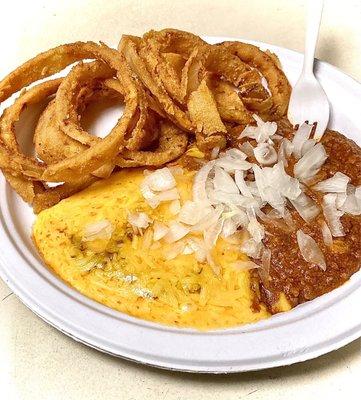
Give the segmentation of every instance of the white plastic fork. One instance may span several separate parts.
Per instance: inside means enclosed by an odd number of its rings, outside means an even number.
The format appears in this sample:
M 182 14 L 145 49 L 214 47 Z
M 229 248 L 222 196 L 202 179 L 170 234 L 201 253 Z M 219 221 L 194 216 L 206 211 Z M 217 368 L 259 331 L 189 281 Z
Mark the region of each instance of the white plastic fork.
M 292 91 L 288 111 L 288 117 L 292 125 L 301 124 L 307 121 L 311 124 L 317 122 L 316 130 L 313 139 L 320 140 L 328 124 L 330 112 L 330 106 L 326 95 L 321 85 L 318 81 L 313 72 L 315 51 L 317 42 L 323 7 L 323 0 L 309 0 L 307 12 L 307 24 L 305 42 L 304 60 L 302 72 L 297 82 Z

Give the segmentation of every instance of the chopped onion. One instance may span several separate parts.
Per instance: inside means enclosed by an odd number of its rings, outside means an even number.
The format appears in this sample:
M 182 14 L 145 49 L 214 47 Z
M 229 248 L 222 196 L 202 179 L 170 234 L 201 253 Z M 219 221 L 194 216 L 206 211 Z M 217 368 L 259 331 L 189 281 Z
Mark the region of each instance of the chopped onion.
M 354 215 L 360 215 L 361 213 L 361 203 L 360 199 L 357 198 L 355 194 L 350 194 L 346 196 L 346 199 L 341 208 L 339 209 L 345 213 L 348 213 Z
M 252 166 L 253 165 L 249 162 L 244 160 L 237 160 L 231 157 L 229 157 L 225 156 L 216 160 L 215 161 L 217 165 L 218 166 L 229 172 L 232 172 L 236 170 L 249 170 Z
M 221 232 L 223 227 L 224 221 L 223 219 L 219 219 L 216 223 L 212 225 L 207 229 L 203 232 L 204 240 L 206 248 L 210 251 L 216 243 Z
M 132 227 L 140 229 L 146 229 L 152 221 L 146 213 L 142 212 L 138 213 L 129 213 L 127 218 L 128 222 L 132 225 Z
M 323 238 L 325 245 L 331 247 L 333 243 L 332 233 L 331 232 L 326 222 L 324 221 L 322 221 L 321 225 L 321 229 Z
M 255 114 L 252 115 L 258 125 L 256 126 L 247 125 L 239 137 L 241 139 L 247 137 L 254 139 L 259 143 L 267 142 L 277 131 L 277 124 L 274 122 L 265 122 Z
M 345 235 L 343 227 L 340 218 L 343 214 L 343 212 L 336 209 L 336 201 L 337 195 L 333 193 L 329 193 L 324 196 L 322 205 L 325 218 L 333 236 L 336 237 L 341 237 Z
M 284 138 L 280 143 L 277 155 L 278 160 L 283 162 L 283 165 L 287 167 L 288 166 L 288 162 L 286 152 Z
M 172 243 L 177 241 L 181 239 L 185 236 L 190 232 L 190 229 L 184 225 L 178 222 L 174 221 L 173 221 L 169 224 L 169 228 L 167 234 L 164 236 L 164 240 L 168 243 Z
M 268 170 L 270 173 L 268 177 L 271 185 L 277 189 L 283 196 L 289 199 L 296 199 L 301 193 L 300 185 L 297 179 L 290 176 L 285 172 L 283 162 L 281 161 L 273 166 L 272 170 Z
M 311 221 L 319 214 L 320 210 L 316 203 L 308 196 L 304 193 L 303 192 L 295 199 L 290 199 L 291 202 L 294 207 L 300 215 L 306 222 L 310 222 Z
M 168 227 L 164 224 L 160 222 L 156 221 L 155 221 L 153 225 L 153 240 L 156 241 L 160 240 L 161 239 L 166 235 L 168 231 Z
M 355 193 L 354 193 L 356 197 L 360 202 L 361 200 L 361 186 L 357 186 L 359 187 L 355 188 Z
M 236 170 L 235 173 L 235 181 L 241 194 L 244 196 L 252 198 L 253 197 L 252 193 L 246 183 L 244 177 L 244 172 L 242 171 Z
M 249 223 L 247 227 L 247 229 L 249 233 L 257 243 L 261 242 L 265 235 L 264 227 L 258 222 L 255 215 L 254 210 L 247 209 L 247 215 L 249 219 Z
M 246 212 L 242 209 L 236 206 L 232 205 L 230 205 L 232 215 L 231 217 L 233 221 L 237 224 L 237 228 L 241 226 L 245 228 L 248 223 L 248 218 Z
M 294 166 L 294 174 L 300 181 L 305 182 L 314 176 L 318 172 L 320 168 L 324 163 L 327 158 L 327 155 L 324 147 L 322 143 L 318 143 L 313 147 L 306 153 L 302 157 Z
M 253 239 L 251 238 L 249 239 L 244 241 L 241 246 L 240 249 L 243 253 L 252 258 L 257 259 L 260 257 L 262 248 L 263 246 L 261 242 L 257 242 Z
M 257 199 L 243 196 L 239 194 L 230 193 L 226 193 L 218 190 L 214 190 L 209 193 L 209 197 L 212 204 L 217 204 L 236 205 L 244 207 L 258 207 L 259 203 Z
M 204 165 L 197 173 L 194 179 L 193 188 L 193 201 L 203 203 L 208 202 L 208 198 L 206 190 L 206 184 L 208 176 L 213 168 L 214 164 L 215 161 L 211 161 Z
M 303 144 L 301 152 L 301 156 L 302 156 L 314 147 L 317 143 L 318 142 L 314 139 L 309 139 Z
M 350 178 L 346 175 L 340 172 L 337 172 L 330 178 L 320 182 L 313 186 L 313 189 L 323 192 L 342 193 L 346 193 L 347 189 L 347 186 L 350 180 Z
M 184 250 L 185 246 L 185 242 L 183 241 L 179 241 L 176 243 L 174 243 L 170 246 L 164 249 L 164 253 L 163 254 L 165 259 L 167 260 L 171 260 L 182 254 Z
M 326 271 L 326 264 L 323 253 L 316 242 L 312 237 L 307 234 L 305 234 L 302 230 L 298 230 L 296 236 L 297 234 L 297 240 L 298 244 L 301 254 L 305 261 L 319 266 L 322 270 Z
M 301 153 L 303 146 L 309 138 L 312 130 L 312 125 L 308 125 L 307 123 L 302 123 L 295 132 L 294 137 L 292 141 L 293 149 L 293 153 L 296 159 L 300 159 L 302 155 Z
M 224 221 L 222 232 L 222 237 L 227 238 L 232 235 L 236 232 L 238 227 L 236 222 L 231 218 L 225 218 Z
M 222 205 L 217 205 L 215 209 L 213 209 L 207 214 L 195 225 L 190 228 L 194 232 L 202 232 L 207 229 L 214 224 L 219 220 L 224 210 L 224 206 Z
M 247 156 L 248 157 L 253 157 L 254 155 L 254 149 L 252 145 L 248 141 L 243 143 L 240 146 L 241 151 L 245 153 Z
M 163 202 L 177 200 L 180 198 L 178 190 L 175 188 L 161 192 L 157 194 L 157 199 L 161 202 Z
M 213 179 L 213 183 L 215 190 L 217 190 L 228 193 L 234 193 L 238 194 L 239 190 L 235 182 L 231 176 L 225 171 L 221 168 L 217 166 L 215 168 L 215 175 Z
M 241 245 L 243 241 L 243 232 L 239 231 L 237 231 L 231 235 L 226 237 L 224 236 L 222 231 L 222 237 L 224 240 L 226 242 L 230 244 L 237 245 Z
M 207 205 L 207 203 L 198 203 L 191 201 L 186 201 L 179 212 L 178 219 L 179 222 L 184 223 L 188 225 L 194 225 L 198 223 L 198 222 L 212 211 L 212 208 Z
M 160 201 L 157 196 L 144 181 L 143 181 L 140 186 L 140 190 L 143 196 L 146 201 L 150 206 L 150 207 L 154 209 L 157 208 L 160 203 Z
M 261 143 L 257 145 L 257 146 L 254 150 L 254 155 L 257 161 L 262 165 L 271 165 L 277 162 L 277 153 L 273 146 L 267 143 Z
M 345 202 L 347 198 L 347 194 L 345 193 L 337 193 L 335 204 L 337 209 L 341 209 Z
M 111 237 L 114 229 L 110 221 L 109 221 L 105 219 L 96 222 L 87 224 L 84 228 L 84 234 L 82 240 L 85 241 L 91 241 L 100 239 L 109 240 Z
M 176 182 L 169 168 L 165 167 L 157 170 L 147 176 L 146 175 L 145 181 L 151 190 L 156 191 L 164 191 L 169 190 L 175 187 L 176 186 Z
M 179 200 L 174 200 L 170 203 L 169 208 L 169 210 L 173 215 L 177 215 L 180 211 L 181 209 L 181 205 Z
M 239 260 L 237 261 L 232 263 L 231 266 L 232 267 L 236 269 L 241 271 L 244 270 L 249 270 L 259 268 L 259 265 L 258 265 L 252 261 L 248 260 L 244 261 Z
M 268 167 L 261 169 L 258 165 L 254 164 L 253 169 L 255 175 L 255 179 L 260 196 L 263 201 L 267 202 L 274 208 L 279 209 L 283 209 L 285 204 L 285 200 L 280 192 L 274 184 L 273 179 L 273 168 Z
M 247 154 L 246 154 L 240 150 L 236 148 L 231 148 L 225 152 L 226 156 L 232 157 L 232 158 L 240 160 L 246 160 L 247 156 Z

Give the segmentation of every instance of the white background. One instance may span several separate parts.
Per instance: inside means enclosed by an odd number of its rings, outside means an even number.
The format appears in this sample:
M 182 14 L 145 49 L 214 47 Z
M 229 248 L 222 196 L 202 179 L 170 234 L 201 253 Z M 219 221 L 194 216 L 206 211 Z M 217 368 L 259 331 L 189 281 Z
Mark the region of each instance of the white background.
M 225 376 L 204 376 L 167 372 L 141 366 L 104 355 L 75 342 L 44 323 L 21 304 L 0 280 L 0 393 L 10 400 L 105 399 L 137 400 L 142 399 L 251 399 L 355 399 L 361 372 L 361 339 L 340 350 L 311 361 L 293 366 L 258 372 Z M 192 31 L 199 34 L 240 37 L 258 40 L 302 51 L 305 1 L 230 0 L 172 1 L 159 0 L 147 1 L 136 0 L 122 1 L 89 0 L 37 1 L 2 0 L 0 11 L 2 17 L 0 21 L 0 69 L 1 75 L 36 53 L 60 43 L 78 40 L 101 40 L 115 45 L 122 33 L 140 34 L 152 28 L 174 27 Z M 335 65 L 361 82 L 361 3 L 357 1 L 331 1 L 326 1 L 318 53 L 318 57 Z

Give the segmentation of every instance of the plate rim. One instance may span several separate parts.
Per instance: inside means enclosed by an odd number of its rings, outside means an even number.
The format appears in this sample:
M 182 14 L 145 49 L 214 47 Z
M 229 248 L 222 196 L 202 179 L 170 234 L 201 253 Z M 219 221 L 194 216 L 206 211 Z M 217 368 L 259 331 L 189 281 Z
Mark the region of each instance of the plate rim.
M 189 369 L 181 365 L 169 365 L 165 362 L 158 361 L 154 363 L 140 357 L 130 357 L 117 353 L 113 353 L 108 349 L 99 346 L 83 337 L 80 337 L 70 330 L 66 330 L 58 323 L 51 318 L 47 318 L 49 311 L 42 309 L 41 305 L 31 301 L 31 296 L 17 287 L 15 280 L 11 280 L 3 267 L 4 259 L 4 255 L 0 253 L 0 276 L 3 280 L 11 289 L 18 298 L 31 310 L 43 320 L 71 338 L 98 350 L 121 358 L 156 367 L 187 372 L 216 373 L 242 372 L 293 364 L 294 363 L 317 357 L 330 351 L 335 350 L 347 344 L 361 336 L 361 321 L 353 333 L 344 338 L 340 339 L 334 343 L 309 353 L 290 356 L 288 358 L 282 357 L 277 360 L 261 363 L 253 368 L 242 368 L 242 366 L 232 367 L 217 367 L 195 366 L 189 365 Z M 296 57 L 302 56 L 302 54 L 286 48 L 257 41 L 226 37 L 206 36 L 206 40 L 214 43 L 227 40 L 242 41 L 248 43 L 254 44 L 262 48 L 268 48 L 276 51 L 278 50 L 289 53 Z M 355 79 L 334 66 L 326 62 L 318 61 L 319 64 L 332 69 L 344 79 L 351 80 L 353 86 L 356 84 L 361 94 L 361 84 Z M 1 187 L 4 188 L 5 184 L 5 180 L 1 175 Z M 2 228 L 0 231 L 0 237 L 6 233 L 6 229 Z M 3 191 L 1 200 L 2 204 L 5 196 L 6 191 Z M 170 331 L 175 331 L 179 333 L 180 329 L 174 328 Z M 151 325 L 160 325 L 153 323 L 147 323 Z M 236 331 L 243 328 L 235 328 Z M 2 205 L 0 211 L 4 210 Z M 1 212 L 1 219 L 4 217 Z M 137 318 L 136 321 L 143 321 Z M 361 287 L 357 288 L 360 292 Z M 312 303 L 318 300 L 316 298 Z M 133 316 L 129 319 L 135 319 Z M 141 325 L 147 325 L 142 322 Z M 241 334 L 246 332 L 239 332 Z

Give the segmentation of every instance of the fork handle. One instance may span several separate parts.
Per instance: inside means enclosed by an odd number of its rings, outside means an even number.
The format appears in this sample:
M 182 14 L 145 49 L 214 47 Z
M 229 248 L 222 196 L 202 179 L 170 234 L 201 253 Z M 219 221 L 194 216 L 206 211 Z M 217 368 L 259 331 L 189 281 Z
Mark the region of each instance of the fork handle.
M 313 69 L 315 53 L 318 37 L 322 14 L 323 6 L 323 0 L 308 0 L 307 11 L 307 23 L 305 41 L 304 60 L 302 74 L 304 75 L 309 74 L 313 75 Z

